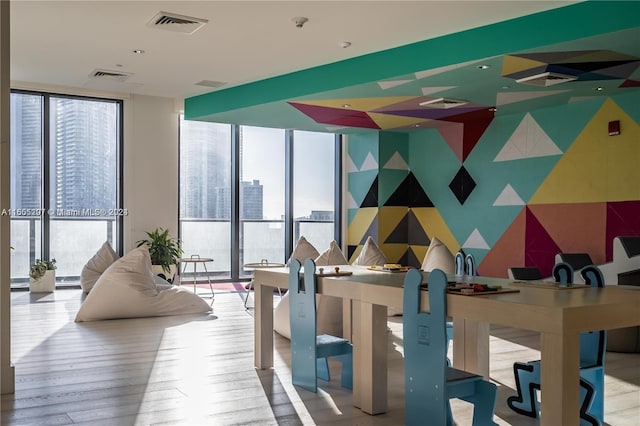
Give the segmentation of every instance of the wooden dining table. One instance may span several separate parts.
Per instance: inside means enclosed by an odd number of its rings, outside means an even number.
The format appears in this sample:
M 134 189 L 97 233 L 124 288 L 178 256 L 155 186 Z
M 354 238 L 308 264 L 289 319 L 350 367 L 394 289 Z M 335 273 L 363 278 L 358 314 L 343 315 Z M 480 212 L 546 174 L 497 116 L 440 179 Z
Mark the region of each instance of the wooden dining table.
M 447 294 L 447 312 L 454 322 L 453 366 L 489 378 L 489 326 L 495 324 L 540 332 L 541 370 L 541 426 L 577 426 L 579 422 L 579 357 L 580 333 L 588 331 L 619 328 L 640 325 L 640 293 L 615 286 L 610 286 L 600 289 L 581 286 L 574 288 L 526 285 L 500 278 L 478 277 L 464 277 L 449 275 L 448 281 L 486 284 L 513 290 L 509 292 L 481 295 Z M 365 267 L 351 266 L 340 266 L 341 271 L 353 273 L 347 276 L 318 276 L 317 293 L 343 298 L 345 337 L 350 337 L 354 347 L 354 363 L 353 405 L 370 414 L 379 414 L 387 411 L 387 307 L 402 307 L 404 273 L 374 271 Z M 287 288 L 289 271 L 287 267 L 257 270 L 254 275 L 255 293 L 255 366 L 261 370 L 273 367 L 273 287 Z M 428 291 L 421 292 L 423 309 L 428 309 Z M 423 272 L 425 282 L 429 273 Z

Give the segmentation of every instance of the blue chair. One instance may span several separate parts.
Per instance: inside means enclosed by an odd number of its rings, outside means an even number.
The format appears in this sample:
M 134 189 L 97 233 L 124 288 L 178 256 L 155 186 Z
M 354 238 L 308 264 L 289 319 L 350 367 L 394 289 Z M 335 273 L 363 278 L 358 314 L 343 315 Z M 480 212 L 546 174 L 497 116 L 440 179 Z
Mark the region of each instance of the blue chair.
M 420 286 L 423 278 L 421 272 L 415 269 L 407 271 L 404 283 L 403 306 L 403 336 L 405 367 L 405 425 L 452 425 L 453 421 L 449 398 L 459 398 L 474 404 L 473 425 L 496 425 L 493 420 L 497 389 L 495 384 L 486 381 L 480 376 L 447 366 L 446 299 L 447 278 L 442 270 L 436 269 L 429 273 L 428 280 L 430 313 L 420 312 Z
M 454 260 L 455 260 L 455 275 L 460 276 L 466 275 L 465 274 L 465 255 L 464 251 L 461 250 L 456 253 Z
M 471 254 L 467 254 L 465 257 L 465 269 L 466 275 L 471 276 L 475 276 L 477 275 L 476 264 L 474 256 Z
M 606 330 L 582 333 L 580 337 L 580 425 L 599 426 L 603 425 L 604 409 L 604 359 L 606 343 Z M 507 404 L 512 410 L 520 414 L 535 418 L 539 416 L 539 405 L 536 395 L 536 390 L 540 391 L 540 360 L 526 363 L 514 363 L 513 367 L 515 378 L 517 395 L 507 398 Z M 602 273 L 597 266 L 590 265 L 581 269 L 581 274 L 587 284 L 593 287 L 601 288 L 605 286 Z M 567 283 L 573 280 L 573 269 L 569 264 L 569 269 L 561 266 L 559 275 L 562 279 L 569 278 Z
M 559 262 L 554 265 L 552 272 L 555 281 L 560 284 L 566 286 L 573 286 L 574 269 L 569 262 Z
M 306 259 L 304 267 L 304 288 L 303 288 L 300 275 L 301 265 L 299 260 L 293 259 L 290 264 L 289 284 L 291 339 L 291 360 L 292 380 L 293 384 L 317 393 L 317 378 L 330 381 L 328 358 L 332 357 L 342 362 L 341 381 L 341 386 L 352 390 L 353 374 L 352 346 L 347 339 L 325 334 L 317 336 L 316 288 L 316 265 L 312 259 Z

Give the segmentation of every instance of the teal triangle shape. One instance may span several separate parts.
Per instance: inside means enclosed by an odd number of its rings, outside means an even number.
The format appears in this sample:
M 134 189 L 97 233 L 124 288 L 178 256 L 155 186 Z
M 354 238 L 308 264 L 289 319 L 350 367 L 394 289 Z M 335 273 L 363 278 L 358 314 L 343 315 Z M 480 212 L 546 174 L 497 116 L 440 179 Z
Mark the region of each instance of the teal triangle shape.
M 348 190 L 351 194 L 355 202 L 360 206 L 361 206 L 378 175 L 376 170 L 368 170 L 370 171 L 348 173 Z
M 640 92 L 636 91 L 635 92 L 626 94 L 616 95 L 611 98 L 619 107 L 637 123 L 640 124 Z
M 369 133 L 365 134 L 350 134 L 347 146 L 347 153 L 356 167 L 360 168 L 368 155 L 371 154 L 377 162 L 379 158 L 377 150 L 379 139 L 377 133 Z
M 568 149 L 584 128 L 602 106 L 604 99 L 594 99 L 587 101 L 573 102 L 567 105 L 558 107 L 541 109 L 529 112 L 532 117 L 556 145 L 564 152 Z M 550 157 L 556 161 L 561 157 Z

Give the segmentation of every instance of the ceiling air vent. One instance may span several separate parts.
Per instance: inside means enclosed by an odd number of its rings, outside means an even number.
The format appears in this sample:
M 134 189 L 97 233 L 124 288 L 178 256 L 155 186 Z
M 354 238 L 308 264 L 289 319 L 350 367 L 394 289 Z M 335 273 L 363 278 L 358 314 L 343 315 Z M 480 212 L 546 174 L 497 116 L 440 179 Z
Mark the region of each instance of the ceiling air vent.
M 216 88 L 221 87 L 227 84 L 227 83 L 219 81 L 207 80 L 203 80 L 194 84 L 207 87 Z
M 577 80 L 576 76 L 562 74 L 558 73 L 550 72 L 545 72 L 521 78 L 516 80 L 517 83 L 532 85 L 532 86 L 545 87 L 564 83 L 572 81 Z
M 90 73 L 88 77 L 95 79 L 116 81 L 123 82 L 127 80 L 132 74 L 130 73 L 125 73 L 121 72 L 102 69 L 96 69 Z
M 157 14 L 148 22 L 147 26 L 154 28 L 189 34 L 192 34 L 208 22 L 206 19 L 191 17 L 162 11 Z
M 447 109 L 452 108 L 459 107 L 468 104 L 468 101 L 464 100 L 455 99 L 447 98 L 437 98 L 429 100 L 419 103 L 420 106 L 431 108 Z

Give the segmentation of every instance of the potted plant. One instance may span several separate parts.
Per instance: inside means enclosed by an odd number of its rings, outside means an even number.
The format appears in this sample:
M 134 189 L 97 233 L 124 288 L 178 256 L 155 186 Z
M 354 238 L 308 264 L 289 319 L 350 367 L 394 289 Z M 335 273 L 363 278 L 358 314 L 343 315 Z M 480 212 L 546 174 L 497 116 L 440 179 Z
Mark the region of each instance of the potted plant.
M 31 265 L 29 273 L 30 281 L 30 292 L 53 292 L 55 289 L 55 279 L 56 259 L 49 260 L 51 261 L 37 259 L 33 265 Z
M 157 228 L 151 232 L 146 232 L 148 238 L 137 241 L 137 247 L 147 245 L 151 259 L 154 274 L 164 277 L 167 281 L 172 282 L 176 272 L 178 261 L 183 254 L 182 245 L 182 241 L 169 236 L 169 229 Z

